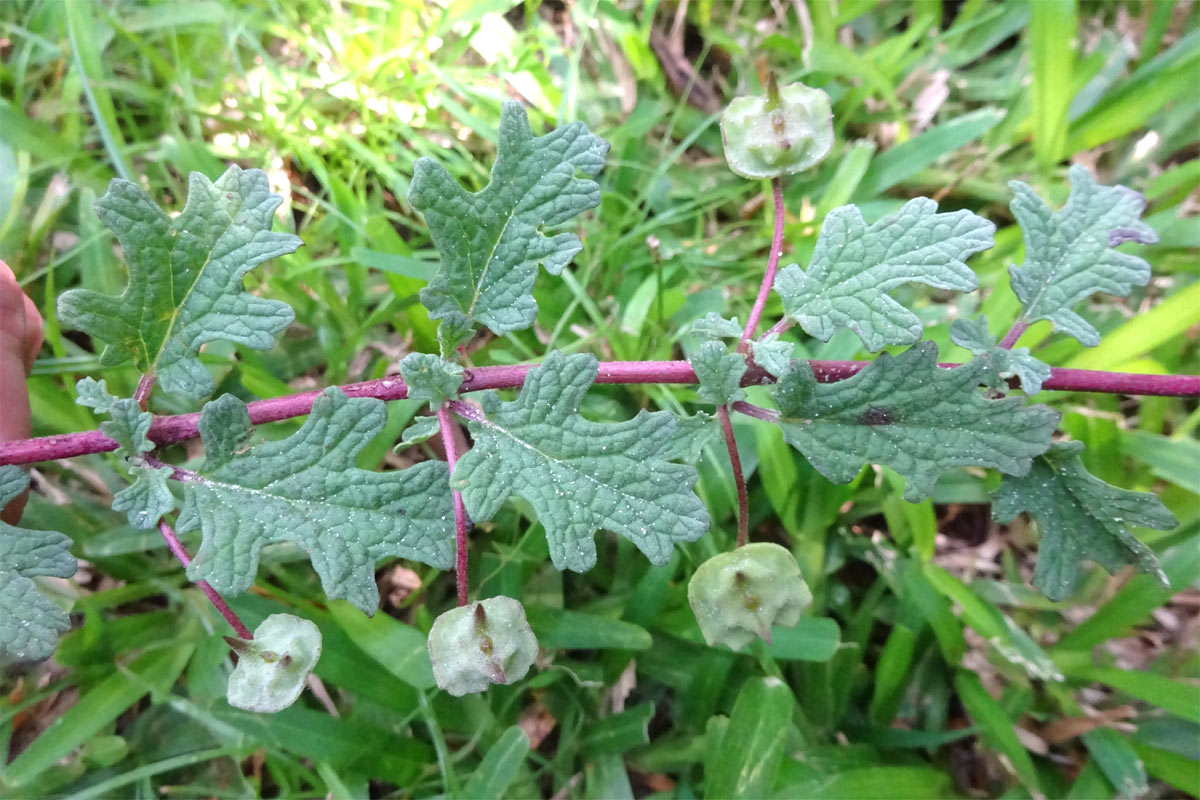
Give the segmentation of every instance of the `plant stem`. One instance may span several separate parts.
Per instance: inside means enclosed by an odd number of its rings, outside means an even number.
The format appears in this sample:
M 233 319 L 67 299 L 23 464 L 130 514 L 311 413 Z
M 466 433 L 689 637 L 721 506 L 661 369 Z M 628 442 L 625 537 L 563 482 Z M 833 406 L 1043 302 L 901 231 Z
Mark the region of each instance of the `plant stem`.
M 748 499 L 746 485 L 736 441 L 729 414 L 728 406 L 722 405 L 717 407 L 717 413 L 723 433 L 733 472 L 736 487 L 738 508 L 737 547 L 743 547 L 748 541 Z
M 766 271 L 737 349 L 739 353 L 747 352 L 761 318 L 775 278 L 782 252 L 785 218 L 781 179 L 777 177 L 771 179 L 774 208 L 774 232 Z
M 1020 337 L 1029 327 L 1029 323 L 1022 319 L 1018 319 L 1000 343 L 999 346 L 1004 349 L 1011 349 Z
M 1043 384 L 1043 390 L 1138 395 L 1200 397 L 1200 376 L 1134 374 L 1063 368 L 1053 368 L 1051 378 Z M 118 443 L 97 430 L 84 432 L 0 442 L 0 465 L 33 463 L 117 450 Z M 687 361 L 630 361 L 626 362 L 600 362 L 597 384 L 696 384 L 697 377 Z M 308 414 L 319 391 L 310 391 L 248 403 L 252 424 L 263 424 Z M 527 372 L 537 365 L 517 365 L 474 368 L 470 371 L 459 392 L 522 386 Z M 155 418 L 148 437 L 158 445 L 166 445 L 197 437 L 198 413 Z M 387 401 L 406 398 L 408 389 L 398 376 L 339 386 L 349 397 L 372 397 Z M 816 380 L 827 383 L 850 377 L 872 362 L 866 361 L 810 361 Z M 763 370 L 752 366 L 742 381 L 746 385 L 769 382 L 773 379 Z M 481 419 L 480 411 L 469 405 L 455 400 L 451 409 L 467 419 Z M 960 364 L 942 363 L 943 368 L 954 368 Z
M 156 376 L 152 373 L 145 373 L 141 377 L 135 390 L 133 398 L 143 412 L 147 409 L 148 400 L 154 388 L 156 381 Z
M 736 411 L 750 417 L 773 423 L 778 423 L 782 417 L 778 411 L 739 401 L 732 404 L 732 408 Z
M 793 326 L 794 322 L 785 316 L 769 329 L 760 339 L 772 334 L 781 334 Z
M 231 609 L 220 594 L 206 581 L 200 580 L 195 583 L 219 612 L 241 638 L 247 640 L 252 640 L 253 636 L 251 632 Z M 191 558 L 186 549 L 171 526 L 166 522 L 165 518 L 161 518 L 158 523 L 158 528 L 169 548 L 185 569 L 191 564 Z
M 467 538 L 469 525 L 461 493 L 457 490 L 452 490 L 456 532 L 456 560 L 455 569 L 458 607 L 465 606 L 468 602 L 468 561 Z M 458 457 L 453 428 L 454 422 L 451 416 L 449 403 L 443 403 L 436 411 L 450 475 L 453 474 Z

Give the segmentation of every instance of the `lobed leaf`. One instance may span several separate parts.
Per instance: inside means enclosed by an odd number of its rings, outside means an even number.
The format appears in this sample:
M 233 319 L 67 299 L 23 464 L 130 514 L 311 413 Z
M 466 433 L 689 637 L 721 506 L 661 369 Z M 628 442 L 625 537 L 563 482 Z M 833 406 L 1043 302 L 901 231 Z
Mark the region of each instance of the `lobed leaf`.
M 1092 560 L 1112 572 L 1128 563 L 1155 577 L 1165 586 L 1167 581 L 1152 551 L 1131 533 L 1128 524 L 1166 530 L 1177 526 L 1177 520 L 1155 495 L 1121 489 L 1111 486 L 1087 472 L 1079 458 L 1084 445 L 1079 442 L 1066 441 L 1056 443 L 1037 460 L 1025 476 L 1007 476 L 993 495 L 993 515 L 998 522 L 1009 522 L 1024 510 L 1037 522 L 1041 537 L 1033 584 L 1054 601 L 1061 600 L 1070 594 L 1078 579 L 1080 563 L 1085 559 Z
M 295 251 L 302 242 L 295 235 L 271 232 L 273 212 L 282 199 L 270 192 L 265 172 L 231 166 L 215 183 L 198 173 L 190 174 L 187 205 L 174 220 L 161 210 L 135 182 L 116 179 L 94 206 L 99 218 L 117 237 L 123 249 L 130 281 L 120 298 L 81 289 L 70 290 L 59 297 L 58 310 L 64 322 L 105 343 L 100 363 L 109 367 L 132 359 L 141 372 L 155 374 L 164 390 L 199 397 L 212 393 L 213 380 L 196 355 L 204 343 L 224 339 L 262 351 L 271 347 L 277 334 L 293 320 L 293 311 L 284 303 L 246 294 L 241 280 L 249 270 L 269 259 Z
M 795 348 L 791 341 L 781 340 L 778 333 L 768 333 L 758 340 L 751 342 L 751 351 L 755 362 L 770 374 L 777 378 L 785 372 L 790 364 Z
M 397 556 L 419 560 L 442 569 L 453 564 L 453 520 L 444 462 L 424 462 L 400 471 L 372 472 L 354 466 L 359 452 L 384 428 L 386 416 L 383 401 L 367 398 L 348 398 L 334 386 L 315 399 L 311 414 L 300 430 L 286 439 L 262 444 L 245 453 L 230 453 L 228 441 L 243 439 L 249 423 L 243 403 L 229 394 L 205 405 L 200 420 L 206 448 L 213 446 L 217 458 L 204 464 L 201 481 L 185 482 L 185 503 L 177 524 L 180 531 L 202 530 L 203 542 L 188 571 L 190 578 L 206 580 L 221 593 L 244 591 L 254 580 L 261 548 L 270 543 L 292 540 L 307 550 L 329 598 L 343 597 L 370 615 L 379 603 L 373 568 L 380 557 Z M 237 427 L 233 437 L 211 438 L 214 430 Z
M 151 467 L 144 456 L 156 447 L 148 437 L 154 415 L 141 409 L 136 400 L 129 398 L 117 398 L 108 391 L 105 381 L 85 377 L 77 382 L 77 404 L 92 408 L 97 413 L 107 414 L 112 418 L 99 424 L 101 432 L 118 442 L 119 447 L 115 454 L 124 458 L 133 479 L 130 485 L 113 495 L 112 509 L 126 513 L 129 523 L 133 528 L 143 530 L 153 528 L 160 518 L 174 509 L 175 501 L 167 482 L 174 472 L 170 466 Z
M 400 362 L 400 373 L 407 387 L 407 397 L 413 400 L 430 403 L 435 409 L 448 399 L 456 397 L 463 380 L 464 369 L 459 365 L 430 354 L 422 353 L 410 353 Z
M 699 381 L 698 395 L 704 400 L 718 406 L 722 406 L 744 399 L 746 395 L 740 384 L 742 378 L 748 369 L 744 357 L 736 353 L 731 353 L 721 341 L 706 341 L 697 348 L 690 359 L 690 363 Z
M 712 339 L 732 338 L 737 339 L 742 335 L 743 328 L 736 318 L 725 318 L 716 312 L 709 312 L 703 317 L 694 321 L 690 327 L 689 333 L 694 336 Z
M 917 316 L 890 297 L 888 293 L 907 282 L 963 292 L 975 289 L 978 281 L 964 259 L 993 245 L 994 224 L 965 210 L 937 214 L 937 203 L 927 198 L 915 198 L 897 212 L 867 227 L 857 206 L 842 206 L 830 212 L 823 225 L 807 272 L 794 263 L 780 272 L 773 286 L 782 299 L 786 316 L 799 324 L 809 334 L 826 342 L 839 327 L 849 328 L 858 335 L 869 350 L 876 351 L 889 344 L 911 344 L 921 339 L 921 323 Z
M 1159 241 L 1155 231 L 1139 219 L 1146 203 L 1143 195 L 1122 186 L 1100 186 L 1086 167 L 1076 164 L 1069 169 L 1071 191 L 1065 207 L 1054 213 L 1030 186 L 1016 180 L 1008 183 L 1015 195 L 1010 207 L 1021 228 L 1025 243 L 1026 263 L 1010 267 L 1011 286 L 1024 307 L 1027 321 L 1046 319 L 1088 347 L 1099 344 L 1099 332 L 1072 309 L 1098 291 L 1124 297 L 1136 286 L 1146 285 L 1151 275 L 1147 261 L 1112 249 L 1126 242 L 1149 244 Z
M 0 520 L 0 662 L 45 659 L 53 653 L 59 633 L 70 629 L 68 615 L 38 589 L 32 578 L 40 576 L 71 577 L 77 569 L 76 559 L 68 552 L 72 541 L 62 533 L 15 527 Z M 0 510 L 29 486 L 29 478 L 18 466 L 0 466 Z
M 1052 376 L 1052 368 L 1031 354 L 1028 348 L 1007 349 L 997 346 L 987 327 L 986 316 L 981 316 L 973 320 L 962 318 L 954 320 L 950 327 L 950 338 L 956 344 L 967 349 L 991 365 L 989 372 L 993 379 L 987 383 L 994 388 L 1007 388 L 1006 379 L 1016 376 L 1026 394 L 1031 395 L 1040 391 L 1042 384 Z
M 979 388 L 988 366 L 978 360 L 950 370 L 937 367 L 935 345 L 927 341 L 896 356 L 884 353 L 851 378 L 831 384 L 818 384 L 807 362 L 795 361 L 777 384 L 775 397 L 782 415 L 780 424 L 787 442 L 802 452 L 822 474 L 835 483 L 847 483 L 857 475 L 864 464 L 875 463 L 889 465 L 908 480 L 903 497 L 913 503 L 926 497 L 939 475 L 954 468 L 968 466 L 992 467 L 1009 474 L 1025 475 L 1033 458 L 1049 449 L 1060 414 L 1045 406 L 1025 407 L 1019 398 L 989 398 Z
M 477 522 L 491 518 L 509 496 L 517 495 L 529 501 L 546 531 L 552 560 L 557 568 L 584 572 L 596 564 L 595 531 L 608 529 L 631 540 L 655 565 L 668 562 L 674 541 L 694 541 L 708 529 L 709 520 L 703 504 L 692 490 L 698 476 L 695 467 L 667 462 L 676 423 L 673 414 L 641 411 L 634 419 L 617 423 L 594 423 L 578 415 L 579 404 L 598 373 L 598 361 L 587 353 L 569 356 L 554 352 L 528 374 L 517 400 L 503 403 L 493 392 L 484 396 L 486 417 L 467 421 L 475 444 L 458 462 L 450 484 L 461 492 L 470 516 Z
M 591 177 L 602 169 L 609 145 L 577 122 L 535 138 L 522 105 L 510 100 L 502 106 L 497 157 L 488 186 L 473 195 L 462 188 L 445 168 L 429 157 L 416 160 L 409 201 L 424 214 L 432 238 L 442 257 L 441 269 L 419 296 L 433 318 L 452 320 L 454 330 L 443 347 L 452 351 L 464 338 L 463 317 L 482 323 L 498 334 L 532 326 L 538 308 L 531 294 L 538 263 L 557 276 L 582 248 L 578 236 L 566 232 L 546 237 L 542 227 L 558 225 L 599 204 L 600 192 L 597 182 L 575 177 L 579 171 Z

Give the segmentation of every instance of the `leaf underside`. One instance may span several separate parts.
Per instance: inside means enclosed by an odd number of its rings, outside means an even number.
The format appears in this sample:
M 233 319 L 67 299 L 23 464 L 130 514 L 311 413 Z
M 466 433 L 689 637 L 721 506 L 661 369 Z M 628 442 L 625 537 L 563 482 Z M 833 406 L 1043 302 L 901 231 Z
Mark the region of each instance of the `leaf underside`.
M 1130 564 L 1166 583 L 1166 579 L 1152 551 L 1131 533 L 1129 524 L 1165 530 L 1177 526 L 1177 520 L 1155 495 L 1113 487 L 1087 472 L 1079 457 L 1083 443 L 1068 441 L 1057 443 L 1034 463 L 1025 476 L 1006 476 L 993 496 L 993 515 L 998 522 L 1009 522 L 1024 510 L 1036 521 L 1041 535 L 1033 584 L 1053 600 L 1063 600 L 1076 585 L 1083 559 L 1094 561 L 1110 572 Z
M 282 199 L 270 192 L 265 172 L 232 166 L 215 183 L 198 173 L 190 174 L 187 205 L 174 220 L 161 210 L 135 182 L 116 179 L 94 206 L 99 218 L 117 237 L 123 249 L 130 281 L 120 298 L 81 289 L 70 290 L 59 297 L 59 313 L 64 322 L 105 343 L 100 363 L 109 366 L 132 360 L 141 372 L 155 374 L 163 389 L 199 398 L 213 392 L 213 380 L 196 355 L 206 342 L 225 340 L 263 351 L 271 347 L 277 334 L 293 320 L 293 311 L 285 303 L 255 297 L 244 291 L 242 278 L 252 268 L 272 258 L 295 251 L 301 244 L 299 237 L 271 231 L 273 212 Z
M 241 439 L 249 422 L 244 405 L 229 394 L 205 405 L 200 430 L 209 454 L 199 482 L 185 482 L 185 503 L 178 522 L 180 531 L 202 530 L 203 542 L 188 572 L 190 578 L 206 580 L 221 592 L 243 592 L 254 580 L 262 547 L 273 542 L 294 541 L 307 551 L 329 598 L 343 597 L 369 614 L 379 605 L 373 567 L 385 555 L 418 560 L 442 569 L 453 565 L 453 520 L 446 464 L 439 461 L 424 462 L 400 471 L 374 472 L 355 467 L 356 456 L 384 427 L 386 416 L 383 401 L 366 398 L 349 399 L 337 388 L 329 388 L 315 400 L 311 414 L 300 430 L 286 439 L 262 444 L 245 453 L 230 452 L 231 443 Z M 214 439 L 211 430 L 234 427 L 240 435 Z
M 565 356 L 555 351 L 538 367 L 530 371 L 516 401 L 501 403 L 494 394 L 485 396 L 485 421 L 468 421 L 474 445 L 458 462 L 451 483 L 460 490 L 471 517 L 478 521 L 492 517 L 508 497 L 516 494 L 530 503 L 546 530 L 551 557 L 557 568 L 584 572 L 596 563 L 595 532 L 605 528 L 629 539 L 655 564 L 666 564 L 675 542 L 696 540 L 709 528 L 708 514 L 692 488 L 698 477 L 695 467 L 667 462 L 676 422 L 671 413 L 643 411 L 629 421 L 602 424 L 586 420 L 578 414 L 580 402 L 597 375 L 598 363 L 591 354 Z
M 600 202 L 599 184 L 575 174 L 595 175 L 602 169 L 609 145 L 577 121 L 535 139 L 522 105 L 510 100 L 502 106 L 497 157 L 488 186 L 476 194 L 465 191 L 445 168 L 429 157 L 416 160 L 409 201 L 424 214 L 432 239 L 442 257 L 441 269 L 419 296 L 433 318 L 441 319 L 459 314 L 483 324 L 498 334 L 528 327 L 534 323 L 537 307 L 531 293 L 539 263 L 556 276 L 582 248 L 579 238 L 570 232 L 547 236 L 541 230 L 546 226 L 560 225 Z
M 1074 165 L 1069 170 L 1071 189 L 1068 201 L 1060 211 L 1054 213 L 1030 186 L 1016 180 L 1008 183 L 1015 195 L 1010 207 L 1021 228 L 1025 242 L 1026 263 L 1010 267 L 1011 286 L 1026 310 L 1025 317 L 1031 321 L 1044 319 L 1089 347 L 1099 344 L 1099 332 L 1072 309 L 1098 291 L 1121 297 L 1127 296 L 1134 286 L 1146 285 L 1151 275 L 1147 261 L 1112 249 L 1125 241 L 1151 245 L 1159 240 L 1155 231 L 1139 219 L 1146 203 L 1142 195 L 1124 186 L 1099 186 L 1086 166 Z
M 965 210 L 937 214 L 937 203 L 927 198 L 915 198 L 897 212 L 867 227 L 857 206 L 842 206 L 830 212 L 823 225 L 807 272 L 794 263 L 780 272 L 773 286 L 782 299 L 786 316 L 798 323 L 809 334 L 826 342 L 838 328 L 849 328 L 858 335 L 869 350 L 876 351 L 889 344 L 911 344 L 921 339 L 921 322 L 915 314 L 889 296 L 889 292 L 906 283 L 922 283 L 932 287 L 964 292 L 976 289 L 976 274 L 964 263 L 966 258 L 993 245 L 994 224 Z
M 936 366 L 936 345 L 926 341 L 896 356 L 884 352 L 853 377 L 830 384 L 818 384 L 807 362 L 795 361 L 776 386 L 776 400 L 782 415 L 780 423 L 787 442 L 801 451 L 818 470 L 834 483 L 846 483 L 856 477 L 864 464 L 885 464 L 908 479 L 903 498 L 915 503 L 928 495 L 939 475 L 954 468 L 969 466 L 992 467 L 1009 474 L 1023 475 L 1029 470 L 1031 459 L 1047 450 L 1060 413 L 1042 405 L 1026 407 L 1019 398 L 988 398 L 978 387 L 985 379 L 986 363 L 977 360 L 950 370 Z
M 77 569 L 76 559 L 69 552 L 71 540 L 62 533 L 21 528 L 0 521 L 0 663 L 48 658 L 55 649 L 58 635 L 70 628 L 69 616 L 38 589 L 32 578 L 39 576 L 71 577 Z M 0 466 L 0 510 L 29 487 L 29 478 L 18 466 Z

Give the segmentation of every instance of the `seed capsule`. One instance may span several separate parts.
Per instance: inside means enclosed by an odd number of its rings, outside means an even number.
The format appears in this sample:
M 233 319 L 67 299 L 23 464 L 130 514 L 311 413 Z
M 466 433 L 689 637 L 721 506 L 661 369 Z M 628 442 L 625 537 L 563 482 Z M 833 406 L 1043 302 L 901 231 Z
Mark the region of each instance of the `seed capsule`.
M 822 91 L 797 83 L 782 87 L 775 86 L 773 74 L 769 80 L 767 96 L 747 96 L 735 98 L 721 116 L 721 128 L 726 158 L 732 172 L 747 178 L 772 178 L 801 171 L 818 163 L 829 153 L 833 140 L 832 115 L 828 96 Z
M 435 678 L 439 687 L 456 696 L 483 691 L 492 683 L 508 684 L 520 679 L 527 673 L 538 653 L 538 643 L 526 619 L 523 607 L 516 599 L 500 596 L 446 611 L 435 620 L 427 640 Z
M 784 547 L 769 543 L 752 543 L 710 559 L 699 567 L 689 583 L 688 598 L 704 638 L 709 645 L 724 645 L 737 651 L 758 636 L 769 643 L 773 626 L 790 627 L 797 623 L 803 610 L 811 603 L 811 593 L 801 575 L 794 557 Z

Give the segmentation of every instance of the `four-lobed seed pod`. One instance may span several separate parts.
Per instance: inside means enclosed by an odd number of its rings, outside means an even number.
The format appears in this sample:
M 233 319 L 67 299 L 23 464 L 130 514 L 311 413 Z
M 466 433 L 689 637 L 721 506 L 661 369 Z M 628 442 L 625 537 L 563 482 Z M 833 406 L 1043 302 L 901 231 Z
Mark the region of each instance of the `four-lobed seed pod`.
M 829 98 L 823 91 L 796 82 L 779 88 L 771 72 L 766 96 L 745 96 L 735 98 L 722 114 L 720 123 L 727 162 L 732 172 L 747 178 L 774 178 L 808 169 L 826 157 L 833 144 L 832 114 Z
M 239 654 L 239 662 L 228 679 L 227 700 L 231 706 L 261 713 L 274 713 L 289 707 L 299 696 L 322 651 L 322 634 L 313 622 L 288 614 L 275 614 L 267 617 L 255 630 L 252 640 L 225 637 L 226 642 Z
M 812 595 L 801 574 L 795 558 L 784 547 L 771 543 L 753 543 L 711 558 L 698 568 L 688 585 L 688 598 L 704 638 L 709 645 L 724 645 L 737 651 L 758 636 L 770 643 L 772 626 L 790 627 L 798 623 L 801 613 L 811 603 Z
M 491 683 L 508 684 L 520 679 L 527 673 L 538 653 L 538 642 L 526 619 L 523 607 L 519 601 L 505 596 L 497 596 L 445 612 L 436 619 L 429 634 L 428 647 L 437 686 L 456 696 L 485 691 Z

